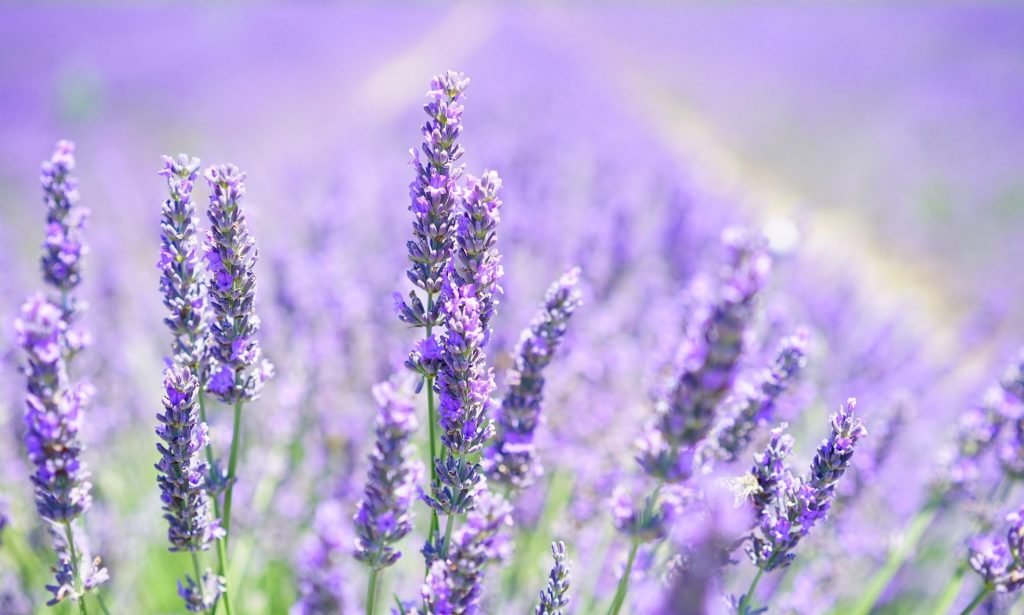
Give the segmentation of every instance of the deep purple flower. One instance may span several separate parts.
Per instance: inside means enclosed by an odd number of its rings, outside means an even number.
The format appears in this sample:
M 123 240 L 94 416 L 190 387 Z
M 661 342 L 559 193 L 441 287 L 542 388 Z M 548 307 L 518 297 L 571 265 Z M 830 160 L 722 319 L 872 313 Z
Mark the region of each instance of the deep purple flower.
M 425 612 L 432 615 L 443 613 L 471 615 L 479 613 L 483 580 L 486 564 L 506 558 L 510 548 L 507 536 L 502 533 L 503 529 L 512 525 L 511 507 L 500 495 L 485 491 L 478 496 L 476 508 L 467 514 L 466 523 L 453 534 L 451 547 L 446 557 L 433 563 L 422 590 Z
M 428 305 L 424 306 L 414 292 L 410 293 L 410 303 L 406 304 L 400 296 L 396 296 L 396 310 L 403 321 L 415 326 L 433 326 L 439 322 L 441 306 L 433 300 L 441 291 L 445 269 L 451 259 L 456 223 L 455 210 L 460 197 L 458 183 L 464 168 L 459 162 L 464 150 L 457 140 L 462 131 L 463 92 L 470 82 L 463 74 L 450 71 L 442 75 L 434 76 L 428 94 L 429 102 L 423 106 L 429 118 L 422 128 L 423 142 L 419 151 L 412 149 L 412 164 L 416 170 L 416 176 L 409 188 L 411 203 L 408 209 L 414 214 L 413 239 L 408 244 L 409 257 L 412 263 L 407 275 L 414 285 L 428 294 Z
M 679 491 L 675 485 L 667 485 L 658 492 L 645 497 L 643 505 L 639 506 L 634 497 L 625 487 L 618 485 L 614 489 L 609 502 L 614 526 L 622 534 L 640 542 L 651 542 L 664 538 L 683 509 L 684 500 L 683 493 Z
M 754 507 L 758 515 L 757 525 L 747 547 L 748 554 L 755 565 L 767 571 L 788 566 L 795 557 L 794 550 L 800 541 L 813 527 L 826 518 L 835 496 L 836 483 L 849 467 L 856 444 L 867 434 L 862 420 L 854 416 L 855 400 L 851 398 L 845 406 L 831 416 L 829 437 L 820 445 L 812 462 L 809 476 L 805 478 L 793 476 L 785 466 L 784 459 L 790 444 L 775 433 L 764 456 L 758 460 L 752 471 L 759 488 L 753 497 Z
M 172 351 L 175 362 L 188 367 L 199 380 L 203 381 L 204 351 L 207 332 L 206 298 L 200 261 L 196 211 L 191 195 L 200 163 L 199 159 L 180 154 L 177 159 L 163 156 L 165 167 L 158 173 L 167 179 L 169 198 L 163 202 L 161 212 L 161 247 L 158 267 L 161 272 L 160 287 L 168 314 L 164 320 L 174 336 Z
M 570 603 L 569 589 L 570 585 L 570 571 L 565 544 L 559 540 L 551 544 L 551 548 L 554 564 L 549 574 L 548 583 L 545 589 L 540 592 L 540 601 L 535 610 L 535 615 L 563 615 L 565 609 Z
M 208 441 L 207 425 L 200 421 L 197 403 L 198 381 L 187 367 L 174 365 L 164 373 L 164 412 L 156 415 L 159 422 L 156 432 L 162 441 L 156 445 L 162 457 L 156 465 L 165 519 L 169 522 L 168 535 L 171 551 L 206 551 L 212 542 L 222 534 L 218 522 L 212 518 L 210 497 L 206 490 L 207 465 L 202 452 Z
M 373 388 L 380 409 L 376 422 L 376 445 L 369 457 L 370 464 L 364 494 L 357 506 L 357 512 L 354 519 L 356 532 L 355 557 L 375 570 L 380 570 L 393 564 L 401 557 L 401 552 L 394 549 L 394 545 L 411 531 L 413 517 L 409 508 L 416 497 L 416 488 L 421 472 L 421 466 L 412 460 L 413 449 L 410 439 L 417 426 L 414 408 L 410 400 L 405 397 L 390 383 L 384 382 Z
M 88 401 L 90 389 L 87 385 L 70 385 L 64 358 L 63 333 L 66 326 L 61 309 L 40 295 L 35 295 L 26 302 L 15 325 L 19 345 L 26 355 L 27 392 L 24 419 L 26 428 L 25 441 L 29 456 L 36 468 L 32 478 L 35 489 L 37 510 L 41 516 L 55 523 L 67 523 L 84 513 L 91 504 L 89 473 L 80 456 L 83 448 L 79 439 L 84 407 Z
M 59 141 L 49 161 L 43 163 L 40 178 L 44 193 L 44 202 L 47 208 L 47 221 L 46 238 L 43 244 L 44 254 L 41 261 L 45 281 L 60 291 L 66 297 L 81 282 L 81 259 L 87 252 L 82 233 L 89 213 L 87 209 L 78 206 L 79 196 L 77 179 L 70 174 L 75 169 L 74 144 L 69 141 Z M 73 303 L 61 306 L 68 313 L 73 311 Z
M 209 336 L 210 380 L 206 388 L 227 404 L 253 400 L 258 396 L 264 382 L 272 376 L 272 366 L 262 358 L 260 346 L 256 337 L 260 324 L 254 308 L 256 285 L 254 268 L 258 253 L 247 226 L 245 213 L 239 204 L 245 192 L 244 183 L 245 175 L 233 165 L 208 167 L 204 175 L 211 189 L 208 217 L 211 225 L 206 238 L 205 255 L 210 273 L 209 298 L 213 317 Z
M 557 279 L 547 291 L 544 303 L 529 327 L 523 332 L 518 343 L 515 363 L 507 375 L 508 389 L 497 414 L 498 427 L 495 439 L 486 452 L 484 465 L 489 479 L 500 484 L 521 488 L 528 486 L 540 472 L 540 465 L 534 455 L 534 434 L 540 422 L 543 404 L 544 368 L 552 361 L 566 331 L 569 320 L 581 302 L 578 286 L 580 270 L 574 267 Z
M 775 405 L 779 397 L 797 376 L 804 365 L 807 337 L 804 331 L 783 340 L 772 366 L 764 371 L 755 379 L 755 383 L 727 401 L 721 417 L 716 423 L 699 454 L 709 462 L 713 459 L 729 462 L 736 461 L 753 439 L 757 425 L 772 422 Z
M 970 545 L 969 566 L 981 576 L 987 587 L 1002 593 L 1015 592 L 1024 587 L 1024 509 L 1011 513 L 1006 517 L 1009 527 L 1004 541 L 991 536 L 981 536 L 974 539 Z

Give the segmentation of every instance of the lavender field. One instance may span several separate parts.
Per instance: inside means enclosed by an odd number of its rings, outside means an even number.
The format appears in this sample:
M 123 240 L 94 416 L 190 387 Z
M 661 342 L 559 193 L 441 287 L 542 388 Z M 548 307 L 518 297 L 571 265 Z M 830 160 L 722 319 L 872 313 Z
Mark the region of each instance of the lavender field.
M 1024 280 L 1016 264 L 1024 250 L 1024 11 L 1009 5 L 916 5 L 730 6 L 264 5 L 0 8 L 0 512 L 0 615 L 58 614 L 731 614 L 1024 613 Z

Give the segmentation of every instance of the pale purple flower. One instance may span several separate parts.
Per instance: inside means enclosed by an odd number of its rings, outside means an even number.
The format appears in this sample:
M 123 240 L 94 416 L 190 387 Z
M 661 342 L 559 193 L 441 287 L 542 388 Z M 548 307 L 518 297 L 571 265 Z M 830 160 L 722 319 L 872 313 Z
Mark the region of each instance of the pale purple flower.
M 540 601 L 534 612 L 534 615 L 562 615 L 570 602 L 569 590 L 570 586 L 570 571 L 565 544 L 559 540 L 551 544 L 551 550 L 554 564 L 549 574 L 547 587 L 540 594 Z

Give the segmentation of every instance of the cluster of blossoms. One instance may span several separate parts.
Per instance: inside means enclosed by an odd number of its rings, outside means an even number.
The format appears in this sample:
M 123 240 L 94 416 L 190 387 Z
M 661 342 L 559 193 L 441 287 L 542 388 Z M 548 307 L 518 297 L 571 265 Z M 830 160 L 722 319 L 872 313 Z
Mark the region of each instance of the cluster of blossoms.
M 533 615 L 563 615 L 565 609 L 570 603 L 569 591 L 571 578 L 569 564 L 565 545 L 561 540 L 550 545 L 554 564 L 549 574 L 548 584 L 545 589 L 540 592 L 540 600 Z
M 534 435 L 540 422 L 543 404 L 544 370 L 553 359 L 567 329 L 569 320 L 581 302 L 578 286 L 580 270 L 573 267 L 552 284 L 547 291 L 544 302 L 528 329 L 524 331 L 518 343 L 515 362 L 506 379 L 507 391 L 498 410 L 496 420 L 498 426 L 495 439 L 486 451 L 484 466 L 489 479 L 496 483 L 520 489 L 528 486 L 542 469 L 534 454 Z
M 699 305 L 694 308 L 685 338 L 679 350 L 673 377 L 656 408 L 656 419 L 647 429 L 641 442 L 638 460 L 644 471 L 658 480 L 673 483 L 683 482 L 694 474 L 697 449 L 712 429 L 718 408 L 732 389 L 748 326 L 753 318 L 756 298 L 764 284 L 771 263 L 760 239 L 736 230 L 728 230 L 723 237 L 727 257 L 719 285 L 717 296 L 709 305 Z
M 975 538 L 970 545 L 969 565 L 984 581 L 986 589 L 1004 593 L 1015 592 L 1024 587 L 1024 510 L 1011 513 L 1005 518 L 1009 526 L 1004 540 L 988 535 Z
M 416 486 L 420 478 L 422 466 L 410 458 L 414 450 L 409 440 L 418 426 L 411 401 L 402 396 L 390 382 L 377 385 L 373 390 L 380 409 L 376 422 L 376 444 L 369 457 L 370 463 L 364 495 L 358 504 L 355 519 L 356 532 L 355 557 L 377 571 L 394 564 L 402 554 L 392 547 L 412 530 L 413 517 L 409 508 L 416 498 Z
M 504 528 L 512 526 L 511 507 L 500 495 L 484 492 L 477 500 L 475 508 L 467 515 L 466 524 L 453 535 L 449 551 L 446 557 L 433 562 L 422 588 L 423 607 L 422 615 L 435 614 L 471 615 L 479 613 L 483 579 L 486 564 L 504 559 L 508 555 L 510 548 L 508 536 L 503 533 Z
M 831 417 L 829 436 L 818 448 L 807 477 L 794 476 L 785 461 L 792 449 L 792 438 L 784 433 L 784 428 L 774 430 L 771 439 L 762 456 L 756 460 L 751 472 L 758 486 L 751 499 L 757 518 L 756 526 L 747 547 L 747 552 L 752 562 L 760 569 L 769 571 L 790 565 L 795 557 L 793 551 L 799 542 L 813 527 L 826 518 L 834 499 L 837 482 L 850 466 L 856 445 L 867 433 L 862 420 L 854 415 L 856 401 L 851 399 Z
M 261 324 L 254 310 L 256 288 L 255 267 L 258 254 L 255 244 L 249 232 L 245 214 L 239 203 L 245 193 L 244 183 L 245 175 L 234 164 L 209 167 L 203 175 L 211 190 L 207 214 L 211 225 L 206 237 L 205 256 L 210 274 L 209 299 L 213 316 L 209 332 L 209 380 L 207 388 L 225 403 L 232 404 L 256 399 L 264 383 L 274 374 L 271 364 L 263 359 L 256 335 Z
M 291 608 L 290 615 L 322 615 L 332 613 L 347 613 L 351 598 L 347 595 L 349 574 L 344 565 L 352 539 L 347 530 L 346 515 L 341 503 L 331 498 L 318 505 L 313 521 L 314 533 L 301 548 L 298 560 L 299 598 Z
M 166 178 L 170 197 L 163 202 L 161 213 L 161 246 L 158 267 L 161 271 L 160 288 L 168 314 L 164 320 L 174 336 L 172 351 L 173 361 L 188 368 L 199 380 L 203 381 L 204 356 L 208 325 L 206 306 L 205 282 L 199 254 L 198 223 L 195 207 L 191 195 L 200 165 L 200 160 L 183 154 L 176 158 L 164 156 L 165 167 L 159 173 Z
M 77 181 L 71 174 L 75 166 L 73 143 L 61 140 L 50 160 L 42 164 L 41 179 L 47 213 L 47 233 L 43 245 L 42 267 L 44 279 L 56 292 L 56 302 L 38 294 L 27 299 L 15 324 L 17 342 L 25 357 L 26 392 L 24 418 L 24 442 L 35 469 L 31 477 L 34 486 L 37 511 L 42 518 L 53 524 L 55 549 L 58 554 L 55 584 L 46 586 L 53 595 L 50 605 L 69 598 L 84 608 L 84 595 L 109 579 L 98 558 L 88 565 L 72 525 L 92 504 L 90 474 L 81 456 L 83 449 L 80 437 L 86 406 L 92 394 L 92 386 L 85 382 L 74 382 L 69 372 L 69 361 L 88 343 L 88 335 L 72 324 L 84 307 L 72 293 L 81 281 L 81 258 L 87 251 L 82 235 L 88 211 L 78 205 L 79 197 Z

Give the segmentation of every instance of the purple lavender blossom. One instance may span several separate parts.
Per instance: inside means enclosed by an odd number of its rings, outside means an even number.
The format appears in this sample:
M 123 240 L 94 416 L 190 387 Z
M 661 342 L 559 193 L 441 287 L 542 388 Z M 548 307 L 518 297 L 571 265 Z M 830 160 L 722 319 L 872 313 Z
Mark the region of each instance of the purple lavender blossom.
M 226 591 L 226 584 L 224 578 L 207 569 L 198 582 L 186 574 L 184 582 L 178 581 L 178 593 L 184 602 L 187 612 L 207 612 L 215 606 L 219 597 Z
M 416 485 L 421 474 L 421 466 L 412 460 L 413 449 L 410 439 L 417 426 L 414 408 L 410 400 L 401 395 L 391 383 L 383 382 L 373 388 L 380 410 L 376 422 L 376 445 L 369 458 L 370 464 L 365 490 L 354 519 L 356 528 L 355 557 L 377 571 L 394 564 L 401 557 L 401 553 L 392 547 L 412 530 L 412 517 L 410 507 L 416 496 Z
M 682 511 L 684 502 L 683 494 L 676 490 L 676 486 L 669 485 L 646 497 L 643 506 L 638 506 L 634 496 L 624 487 L 619 485 L 614 488 L 610 501 L 611 513 L 614 526 L 621 533 L 638 542 L 652 542 L 666 537 L 671 527 Z
M 485 491 L 478 496 L 476 508 L 467 515 L 466 524 L 455 532 L 447 558 L 434 561 L 422 590 L 424 612 L 432 615 L 445 613 L 471 615 L 479 613 L 483 579 L 486 565 L 491 562 L 503 560 L 508 554 L 510 547 L 507 536 L 502 533 L 503 529 L 512 525 L 511 507 L 500 495 Z
M 801 540 L 813 527 L 826 518 L 835 496 L 836 483 L 849 467 L 856 443 L 867 434 L 862 420 L 854 416 L 856 401 L 852 398 L 830 418 L 830 436 L 820 445 L 812 462 L 810 473 L 806 478 L 794 477 L 785 466 L 783 459 L 788 450 L 788 444 L 774 434 L 770 449 L 774 444 L 779 451 L 765 454 L 755 465 L 752 472 L 760 488 L 754 498 L 754 507 L 758 514 L 757 525 L 748 545 L 747 552 L 753 562 L 765 572 L 788 566 L 796 556 L 793 551 Z M 763 492 L 771 489 L 771 499 Z
M 317 508 L 313 524 L 314 535 L 301 547 L 296 565 L 299 582 L 299 597 L 290 610 L 290 615 L 344 615 L 350 612 L 347 582 L 349 576 L 344 565 L 347 547 L 352 543 L 345 512 L 343 505 L 335 499 L 328 499 Z
M 172 351 L 174 361 L 189 368 L 201 381 L 204 365 L 204 349 L 207 332 L 206 302 L 197 235 L 198 222 L 191 194 L 200 164 L 199 159 L 180 154 L 177 159 L 164 155 L 165 168 L 158 173 L 167 179 L 169 198 L 164 201 L 161 211 L 161 247 L 158 267 L 161 272 L 160 286 L 164 303 L 169 313 L 164 320 L 174 336 Z
M 482 477 L 480 464 L 468 460 L 468 456 L 478 453 L 493 435 L 494 427 L 487 414 L 493 402 L 490 396 L 494 388 L 493 374 L 486 364 L 486 357 L 482 348 L 485 336 L 480 317 L 480 304 L 473 294 L 471 286 L 459 287 L 446 283 L 444 294 L 443 313 L 447 327 L 441 346 L 441 362 L 435 386 L 440 397 L 440 410 L 441 442 L 451 454 L 444 459 L 434 458 L 437 477 L 427 502 L 439 512 L 463 514 L 473 506 L 473 494 Z
M 540 594 L 540 601 L 535 610 L 535 615 L 563 615 L 565 608 L 570 604 L 570 598 L 568 594 L 570 586 L 570 572 L 565 545 L 562 541 L 557 541 L 551 544 L 552 555 L 555 563 L 550 572 L 547 586 Z
M 543 404 L 544 368 L 552 361 L 566 331 L 569 320 L 582 301 L 577 287 L 580 273 L 579 268 L 572 268 L 555 281 L 547 291 L 544 303 L 527 330 L 523 332 L 518 343 L 515 363 L 507 375 L 508 389 L 497 414 L 497 436 L 485 453 L 484 467 L 490 480 L 517 489 L 526 488 L 541 471 L 540 466 L 534 455 L 534 434 L 540 422 Z
M 160 423 L 156 431 L 162 441 L 156 445 L 162 457 L 156 465 L 165 519 L 169 522 L 168 535 L 171 551 L 205 551 L 223 532 L 211 514 L 211 502 L 205 487 L 207 466 L 201 454 L 208 441 L 207 425 L 200 421 L 197 403 L 198 381 L 188 368 L 175 365 L 166 371 L 164 377 L 164 413 L 156 415 Z
M 497 196 L 502 184 L 496 171 L 486 171 L 479 177 L 467 176 L 467 186 L 460 201 L 462 206 L 456 214 L 455 249 L 451 263 L 453 267 L 447 272 L 459 287 L 471 286 L 480 305 L 480 319 L 485 337 L 482 344 L 487 344 L 490 333 L 490 322 L 494 315 L 498 301 L 496 295 L 501 293 L 500 281 L 504 274 L 500 255 L 496 247 L 497 239 L 496 231 L 500 218 L 501 199 Z
M 731 389 L 743 347 L 747 327 L 753 315 L 756 298 L 764 284 L 770 263 L 761 239 L 731 228 L 722 235 L 727 257 L 720 280 L 717 297 L 708 306 L 697 306 L 691 316 L 686 337 L 680 347 L 674 376 L 664 396 L 658 403 L 655 422 L 648 428 L 640 443 L 639 463 L 650 476 L 669 482 L 680 482 L 692 475 L 695 456 L 695 448 L 711 431 L 717 409 Z
M 75 169 L 74 145 L 71 141 L 58 141 L 51 160 L 43 163 L 40 178 L 44 193 L 44 202 L 47 208 L 47 234 L 43 245 L 44 253 L 41 262 L 45 281 L 55 287 L 65 298 L 81 282 L 81 258 L 87 253 L 82 234 L 89 213 L 87 209 L 78 206 L 79 195 L 77 179 L 70 174 Z M 73 303 L 61 306 L 68 313 L 73 312 Z
M 1024 509 L 1008 514 L 1006 520 L 1010 526 L 1004 540 L 999 540 L 992 536 L 980 536 L 971 541 L 970 547 L 969 565 L 984 581 L 986 588 L 1003 593 L 1015 592 L 1024 587 Z
M 88 401 L 90 388 L 84 385 L 70 386 L 65 362 L 63 333 L 66 327 L 62 310 L 40 295 L 35 295 L 26 302 L 15 325 L 18 343 L 26 355 L 27 392 L 24 419 L 26 428 L 25 441 L 29 456 L 36 469 L 32 479 L 35 489 L 37 511 L 42 517 L 56 523 L 68 523 L 83 514 L 91 504 L 89 473 L 80 457 L 83 449 L 79 439 L 84 407 Z
M 441 306 L 432 300 L 440 293 L 444 280 L 444 271 L 451 259 L 456 223 L 455 209 L 460 198 L 458 183 L 463 173 L 463 165 L 457 164 L 463 153 L 462 145 L 456 142 L 462 131 L 461 117 L 463 110 L 462 102 L 469 79 L 460 73 L 449 71 L 442 75 L 434 76 L 428 94 L 429 102 L 423 106 L 429 118 L 422 128 L 423 142 L 420 148 L 425 158 L 421 160 L 419 151 L 411 150 L 412 164 L 416 170 L 416 177 L 410 185 L 410 210 L 414 215 L 413 240 L 408 243 L 409 257 L 412 263 L 407 275 L 414 285 L 427 293 L 428 303 L 425 307 L 415 293 L 410 293 L 410 301 L 407 305 L 396 293 L 396 309 L 401 320 L 413 326 L 435 326 L 441 317 Z
M 779 397 L 799 374 L 805 363 L 805 352 L 808 338 L 805 331 L 783 340 L 771 368 L 767 369 L 758 377 L 755 385 L 727 402 L 723 417 L 716 423 L 705 443 L 699 450 L 699 455 L 709 463 L 712 458 L 727 462 L 736 461 L 752 441 L 757 426 L 772 421 L 775 405 Z
M 209 297 L 213 319 L 210 327 L 209 348 L 211 363 L 207 388 L 225 403 L 233 404 L 257 398 L 264 382 L 272 376 L 273 370 L 269 362 L 261 359 L 261 349 L 256 337 L 260 324 L 254 308 L 256 285 L 254 268 L 258 254 L 254 241 L 250 234 L 240 202 L 245 193 L 244 183 L 245 175 L 233 165 L 208 167 L 204 176 L 211 189 L 208 217 L 211 225 L 206 238 L 205 255 L 211 276 L 209 284 Z
M 997 444 L 1000 435 L 1008 423 L 1017 413 L 1004 390 L 998 386 L 991 386 L 985 392 L 980 403 L 972 407 L 964 413 L 958 424 L 955 439 L 955 449 L 942 474 L 942 482 L 957 490 L 968 490 L 978 479 L 980 471 L 979 465 L 983 457 Z M 1006 457 L 1005 451 L 1001 456 Z

